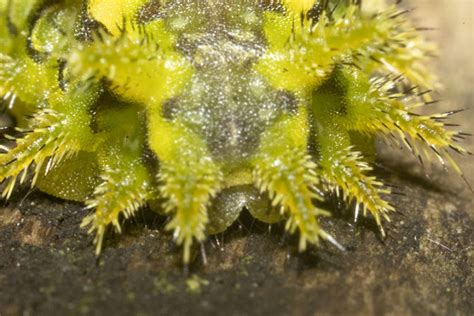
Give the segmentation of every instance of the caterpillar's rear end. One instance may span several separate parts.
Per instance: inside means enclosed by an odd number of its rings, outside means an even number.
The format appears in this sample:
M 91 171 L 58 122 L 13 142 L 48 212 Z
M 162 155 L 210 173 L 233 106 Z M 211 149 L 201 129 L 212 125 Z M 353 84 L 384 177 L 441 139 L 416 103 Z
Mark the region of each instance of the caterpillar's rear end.
M 434 157 L 462 174 L 450 153 L 468 154 L 459 143 L 468 134 L 447 129 L 445 121 L 453 112 L 422 115 L 416 109 L 430 102 L 430 89 L 436 85 L 436 79 L 429 69 L 429 57 L 436 52 L 409 22 L 403 9 L 376 1 L 325 1 L 303 0 L 266 1 L 102 0 L 78 1 L 1 0 L 0 8 L 0 90 L 7 112 L 17 121 L 16 132 L 4 135 L 12 145 L 5 145 L 0 156 L 0 178 L 5 182 L 3 196 L 8 199 L 17 185 L 27 181 L 47 193 L 64 199 L 84 202 L 91 211 L 82 223 L 96 234 L 97 254 L 101 251 L 103 238 L 109 225 L 120 231 L 120 222 L 147 205 L 170 218 L 165 229 L 173 231 L 176 242 L 184 247 L 184 262 L 189 262 L 192 241 L 203 242 L 208 235 L 223 232 L 235 221 L 243 207 L 262 222 L 273 223 L 284 220 L 288 231 L 300 234 L 300 251 L 323 238 L 342 248 L 319 224 L 318 217 L 331 214 L 320 203 L 334 192 L 354 207 L 355 218 L 361 213 L 373 217 L 383 234 L 383 225 L 395 208 L 386 201 L 391 189 L 373 175 L 374 139 L 380 137 L 405 145 L 421 160 Z

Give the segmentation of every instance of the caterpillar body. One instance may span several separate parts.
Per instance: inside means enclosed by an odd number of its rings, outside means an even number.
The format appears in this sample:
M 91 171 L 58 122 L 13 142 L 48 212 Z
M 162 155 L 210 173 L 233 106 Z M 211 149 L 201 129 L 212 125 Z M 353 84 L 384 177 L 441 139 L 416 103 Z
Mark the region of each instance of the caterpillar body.
M 420 159 L 436 158 L 462 174 L 449 152 L 469 154 L 459 143 L 467 134 L 447 129 L 445 121 L 453 112 L 420 115 L 417 109 L 430 102 L 430 88 L 436 85 L 436 79 L 428 67 L 428 58 L 436 51 L 408 21 L 404 10 L 375 1 L 292 0 L 272 1 L 257 0 L 205 1 L 167 0 L 94 0 L 84 1 L 0 0 L 0 95 L 8 112 L 17 121 L 14 133 L 4 132 L 6 141 L 0 154 L 0 180 L 4 182 L 3 197 L 8 199 L 17 185 L 26 182 L 53 196 L 84 203 L 91 213 L 84 218 L 82 226 L 96 234 L 96 252 L 100 253 L 105 233 L 109 226 L 120 232 L 121 222 L 146 205 L 170 218 L 165 229 L 173 232 L 176 242 L 183 247 L 183 261 L 189 262 L 193 241 L 203 242 L 207 236 L 225 231 L 245 208 L 258 220 L 268 223 L 285 221 L 288 232 L 299 234 L 299 250 L 325 239 L 342 248 L 319 224 L 318 219 L 331 213 L 320 204 L 333 192 L 354 207 L 355 216 L 371 216 L 384 235 L 383 225 L 395 208 L 386 201 L 391 189 L 372 174 L 375 136 L 407 146 Z

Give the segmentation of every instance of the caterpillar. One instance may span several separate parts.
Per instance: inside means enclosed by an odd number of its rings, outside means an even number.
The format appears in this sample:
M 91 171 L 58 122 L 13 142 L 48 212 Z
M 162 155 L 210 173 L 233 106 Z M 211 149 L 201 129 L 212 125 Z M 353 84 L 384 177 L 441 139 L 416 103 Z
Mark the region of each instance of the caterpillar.
M 0 147 L 0 179 L 3 183 L 3 198 L 8 199 L 19 185 L 27 183 L 52 196 L 83 203 L 89 211 L 81 225 L 95 235 L 96 253 L 100 254 L 108 227 L 120 232 L 122 221 L 132 216 L 142 207 L 147 207 L 169 218 L 165 229 L 172 232 L 176 243 L 182 246 L 184 263 L 189 263 L 193 244 L 224 231 L 233 224 L 245 207 L 256 220 L 271 224 L 285 220 L 287 232 L 300 235 L 298 247 L 301 251 L 324 240 L 344 249 L 319 223 L 320 217 L 332 214 L 322 203 L 335 194 L 354 209 L 354 217 L 371 216 L 384 236 L 383 227 L 397 207 L 387 201 L 393 189 L 374 176 L 375 139 L 380 138 L 406 147 L 421 160 L 434 158 L 463 175 L 451 154 L 471 154 L 459 144 L 469 134 L 450 129 L 446 119 L 457 111 L 424 115 L 419 110 L 432 101 L 431 88 L 437 86 L 437 78 L 429 68 L 429 58 L 436 50 L 409 21 L 403 8 L 378 1 L 294 0 L 271 1 L 259 0 L 202 1 L 170 0 L 59 0 L 0 0 L 0 94 L 5 111 L 15 120 L 15 128 L 3 128 L 4 141 Z

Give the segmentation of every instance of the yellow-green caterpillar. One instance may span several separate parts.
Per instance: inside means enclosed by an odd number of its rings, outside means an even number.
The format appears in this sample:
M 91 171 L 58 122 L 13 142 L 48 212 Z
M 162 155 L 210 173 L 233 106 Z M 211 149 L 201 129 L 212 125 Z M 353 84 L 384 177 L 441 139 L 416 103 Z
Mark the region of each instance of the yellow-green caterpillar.
M 184 261 L 188 262 L 193 241 L 201 242 L 209 235 L 225 231 L 236 219 L 244 206 L 257 219 L 267 223 L 285 221 L 289 233 L 298 233 L 300 251 L 322 239 L 339 244 L 319 226 L 318 217 L 331 214 L 318 203 L 335 191 L 348 203 L 353 203 L 356 215 L 371 215 L 383 233 L 382 224 L 395 208 L 383 197 L 391 193 L 390 188 L 372 175 L 375 137 L 384 137 L 407 146 L 417 156 L 435 157 L 461 172 L 448 151 L 468 154 L 458 143 L 466 134 L 446 129 L 444 121 L 452 112 L 427 116 L 416 114 L 416 110 L 430 100 L 428 89 L 437 83 L 427 66 L 427 58 L 435 52 L 396 5 L 388 6 L 381 1 L 289 0 L 275 1 L 253 0 L 115 0 L 0 0 L 0 94 L 10 115 L 16 119 L 16 135 L 4 135 L 11 145 L 1 145 L 0 178 L 4 182 L 3 197 L 8 199 L 17 185 L 26 181 L 45 192 L 64 199 L 84 202 L 92 212 L 84 218 L 83 226 L 96 233 L 97 254 L 101 251 L 104 234 L 111 224 L 120 233 L 120 222 L 146 205 L 170 218 L 166 227 L 184 249 Z

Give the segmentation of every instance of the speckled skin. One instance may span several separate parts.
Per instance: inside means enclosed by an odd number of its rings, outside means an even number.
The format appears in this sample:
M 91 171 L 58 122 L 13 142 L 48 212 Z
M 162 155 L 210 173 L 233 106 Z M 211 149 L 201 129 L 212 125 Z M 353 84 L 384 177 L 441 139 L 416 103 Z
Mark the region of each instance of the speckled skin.
M 252 187 L 252 179 L 248 176 L 241 177 L 251 163 L 251 158 L 258 149 L 261 133 L 283 113 L 290 113 L 296 109 L 297 101 L 295 95 L 287 91 L 271 87 L 263 76 L 252 68 L 255 63 L 263 53 L 266 45 L 262 27 L 262 16 L 264 11 L 258 6 L 249 1 L 244 5 L 239 2 L 213 6 L 205 2 L 198 3 L 178 1 L 165 8 L 169 25 L 178 25 L 185 12 L 197 12 L 192 21 L 185 28 L 175 27 L 180 34 L 176 48 L 191 60 L 196 71 L 179 96 L 167 101 L 163 108 L 164 116 L 172 120 L 181 117 L 185 124 L 204 139 L 215 161 L 219 162 L 227 176 L 227 188 L 220 192 L 210 206 L 210 222 L 207 231 L 212 234 L 222 232 L 235 221 L 242 209 L 246 207 L 259 219 L 271 223 L 283 219 L 279 214 L 271 214 L 271 203 L 266 195 L 262 195 Z M 230 14 L 233 19 L 226 19 Z

